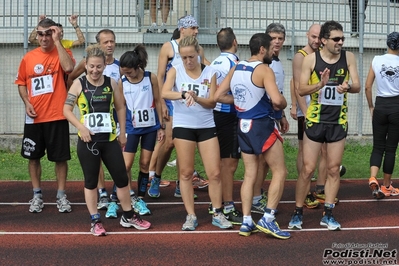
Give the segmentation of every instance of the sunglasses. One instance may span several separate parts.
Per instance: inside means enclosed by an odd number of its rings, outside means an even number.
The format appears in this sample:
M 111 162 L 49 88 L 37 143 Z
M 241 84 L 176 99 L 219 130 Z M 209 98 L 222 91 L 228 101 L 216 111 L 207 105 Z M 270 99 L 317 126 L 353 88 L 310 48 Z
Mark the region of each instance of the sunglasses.
M 35 31 L 38 33 L 36 34 L 42 37 L 45 36 L 51 36 L 52 34 L 52 30 L 48 30 L 44 31 Z
M 332 38 L 327 38 L 333 40 L 335 42 L 339 42 L 341 39 L 344 43 L 345 40 L 345 37 L 336 37 Z

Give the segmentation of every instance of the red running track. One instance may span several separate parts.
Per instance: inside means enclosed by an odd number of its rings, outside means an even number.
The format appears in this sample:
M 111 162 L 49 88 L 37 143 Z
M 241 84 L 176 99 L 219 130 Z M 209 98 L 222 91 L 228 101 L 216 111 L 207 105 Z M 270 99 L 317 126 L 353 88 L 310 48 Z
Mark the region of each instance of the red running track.
M 371 193 L 365 180 L 342 180 L 339 195 L 340 203 L 335 207 L 334 216 L 341 224 L 344 230 L 331 232 L 319 225 L 322 212 L 322 208 L 304 210 L 303 231 L 291 231 L 291 238 L 287 240 L 279 240 L 262 233 L 257 233 L 247 237 L 238 236 L 238 225 L 231 230 L 223 230 L 211 225 L 211 218 L 207 212 L 209 198 L 206 191 L 196 190 L 198 196 L 196 208 L 199 224 L 195 232 L 182 232 L 181 227 L 185 219 L 185 211 L 181 201 L 173 197 L 175 184 L 161 190 L 161 197 L 157 199 L 145 198 L 153 215 L 142 217 L 152 222 L 152 227 L 146 231 L 122 228 L 119 224 L 119 219 L 104 219 L 105 212 L 101 211 L 103 223 L 109 235 L 105 237 L 95 237 L 90 234 L 90 218 L 84 203 L 83 182 L 70 180 L 67 185 L 67 197 L 73 204 L 71 214 L 59 213 L 55 205 L 56 182 L 42 182 L 42 188 L 45 207 L 42 213 L 32 214 L 28 212 L 28 202 L 32 197 L 31 182 L 0 181 L 0 265 L 87 265 L 91 264 L 108 265 L 325 265 L 328 261 L 323 260 L 323 253 L 328 250 L 337 256 L 346 249 L 341 246 L 348 243 L 357 244 L 357 247 L 352 246 L 352 252 L 364 249 L 374 250 L 373 245 L 378 245 L 385 252 L 387 265 L 398 265 L 397 255 L 391 252 L 399 246 L 399 226 L 398 215 L 399 197 L 393 197 L 378 201 L 371 198 Z M 277 218 L 281 228 L 286 229 L 294 206 L 295 181 L 287 181 Z M 367 258 L 369 265 L 378 265 L 382 263 L 379 256 Z M 234 190 L 235 200 L 239 202 L 239 191 L 241 182 L 235 182 Z M 365 258 L 355 258 L 344 258 L 343 263 L 357 262 L 361 259 L 365 262 Z M 262 216 L 253 215 L 255 222 Z M 108 182 L 106 187 L 110 190 L 112 183 Z

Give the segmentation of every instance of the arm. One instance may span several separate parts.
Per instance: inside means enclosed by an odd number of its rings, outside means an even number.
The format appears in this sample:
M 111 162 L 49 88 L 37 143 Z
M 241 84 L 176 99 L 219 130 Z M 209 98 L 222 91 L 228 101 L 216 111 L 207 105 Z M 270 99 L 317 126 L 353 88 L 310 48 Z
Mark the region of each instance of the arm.
M 161 96 L 163 99 L 176 100 L 182 99 L 181 92 L 178 92 L 172 91 L 172 89 L 175 83 L 176 74 L 176 70 L 173 66 L 168 72 L 168 74 L 162 88 L 161 92 Z
M 374 82 L 375 78 L 375 74 L 373 68 L 372 70 L 372 66 L 370 66 L 365 85 L 365 91 L 366 97 L 371 115 L 373 115 L 374 106 L 373 103 L 372 90 L 372 86 Z
M 212 63 L 208 61 L 205 57 L 204 52 L 204 48 L 203 50 L 202 46 L 200 46 L 200 50 L 199 52 L 201 60 L 201 63 L 206 65 L 208 66 Z
M 166 42 L 168 43 L 164 43 L 161 49 L 158 59 L 158 67 L 157 76 L 160 95 L 162 95 L 163 85 L 164 85 L 164 81 L 166 74 L 166 69 L 168 62 L 169 53 L 168 52 L 172 48 L 170 42 Z M 169 116 L 167 107 L 164 100 L 161 100 L 161 106 L 162 116 L 159 118 L 169 120 Z
M 85 72 L 85 59 L 82 59 L 80 62 L 68 76 L 67 85 L 68 88 L 72 85 L 75 79 L 79 77 L 79 76 Z
M 224 103 L 229 104 L 234 104 L 234 99 L 233 95 L 227 93 L 231 90 L 230 85 L 231 80 L 234 73 L 235 67 L 235 65 L 229 72 L 225 78 L 216 90 L 215 95 L 214 93 L 214 98 L 216 102 Z
M 49 28 L 52 29 L 52 37 L 54 41 L 54 43 L 58 52 L 60 64 L 65 73 L 69 73 L 73 71 L 75 63 L 75 62 L 72 56 L 72 54 L 69 50 L 69 54 L 67 51 L 62 45 L 60 41 L 61 31 L 57 26 L 53 26 Z
M 37 115 L 32 104 L 31 104 L 29 100 L 29 96 L 27 91 L 27 87 L 26 86 L 18 85 L 18 88 L 19 94 L 21 98 L 25 105 L 26 113 L 28 116 L 33 118 L 37 116 Z
M 216 89 L 217 85 L 216 84 L 216 75 L 215 73 L 212 77 L 211 81 L 211 85 L 208 98 L 198 97 L 195 93 L 194 91 L 188 91 L 185 95 L 189 94 L 193 97 L 194 101 L 195 102 L 201 105 L 202 107 L 211 109 L 215 107 L 216 105 L 216 101 L 214 100 L 214 96 Z
M 361 88 L 360 87 L 360 81 L 358 73 L 356 59 L 353 53 L 351 52 L 346 51 L 347 62 L 351 80 L 352 82 L 351 87 L 349 92 L 352 93 L 359 93 Z
M 111 78 L 111 85 L 113 89 L 114 99 L 114 106 L 117 113 L 118 120 L 120 129 L 120 133 L 118 137 L 118 140 L 122 148 L 126 145 L 127 140 L 126 139 L 126 102 L 123 93 L 123 87 L 121 79 L 120 78 L 118 83 L 117 85 L 116 81 Z
M 78 15 L 71 15 L 68 19 L 71 24 L 74 28 L 76 32 L 78 40 L 76 40 L 72 43 L 72 47 L 79 46 L 79 45 L 83 45 L 85 42 L 85 38 L 80 28 L 77 23 Z
M 315 63 L 315 55 L 314 53 L 309 55 L 304 58 L 301 70 L 300 80 L 298 90 L 298 92 L 300 96 L 309 95 L 313 93 L 318 91 L 326 85 L 329 79 L 330 71 L 330 70 L 326 68 L 321 74 L 321 80 L 316 84 L 309 84 L 309 79 L 313 70 Z
M 307 106 L 305 98 L 299 95 L 298 91 L 300 78 L 301 74 L 302 65 L 303 63 L 304 57 L 301 53 L 296 53 L 293 60 L 293 81 L 294 91 L 296 102 L 301 110 L 303 114 L 306 114 L 307 108 Z
M 80 136 L 82 141 L 86 142 L 90 142 L 91 140 L 91 135 L 95 134 L 92 132 L 83 125 L 75 115 L 73 112 L 73 109 L 77 102 L 78 96 L 80 93 L 82 89 L 81 85 L 79 80 L 76 80 L 72 85 L 68 93 L 66 101 L 65 101 L 63 109 L 63 113 L 66 118 L 74 127 L 78 129 Z
M 295 93 L 295 91 L 294 82 L 292 78 L 290 81 L 290 92 L 291 100 L 290 113 L 291 117 L 295 120 L 297 120 L 297 110 L 296 112 L 297 106 L 297 97 Z
M 282 110 L 287 107 L 287 103 L 285 98 L 279 91 L 276 83 L 275 76 L 273 70 L 269 67 L 264 64 L 255 68 L 252 79 L 254 84 L 260 87 L 264 87 L 272 102 L 274 110 Z
M 28 40 L 31 43 L 37 45 L 39 45 L 39 43 L 36 37 L 37 37 L 37 35 L 36 28 L 34 28 L 31 33 Z M 39 18 L 38 22 L 39 22 L 47 17 L 45 16 L 47 15 L 42 14 L 44 15 L 40 15 Z
M 162 125 L 162 111 L 161 102 L 164 101 L 160 98 L 160 94 L 157 77 L 155 74 L 151 73 L 152 92 L 153 94 L 154 100 L 158 118 L 161 124 Z M 162 129 L 162 126 L 161 127 L 158 132 L 158 138 L 157 136 L 158 141 L 160 141 L 164 138 L 165 134 L 164 129 Z

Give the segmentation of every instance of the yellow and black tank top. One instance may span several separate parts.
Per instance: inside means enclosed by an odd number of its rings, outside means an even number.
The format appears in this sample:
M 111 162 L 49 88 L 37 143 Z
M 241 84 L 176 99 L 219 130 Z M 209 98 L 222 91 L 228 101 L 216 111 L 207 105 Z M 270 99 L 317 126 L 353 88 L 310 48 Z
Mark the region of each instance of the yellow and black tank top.
M 320 51 L 315 51 L 316 60 L 314 69 L 309 80 L 309 84 L 317 84 L 321 79 L 321 74 L 324 70 L 326 68 L 330 69 L 330 75 L 328 83 L 323 88 L 316 92 L 311 94 L 311 98 L 309 106 L 307 110 L 306 118 L 307 120 L 307 125 L 311 125 L 313 123 L 346 124 L 347 122 L 347 93 L 341 94 L 337 93 L 337 86 L 341 84 L 346 80 L 349 80 L 349 72 L 346 57 L 346 52 L 341 49 L 341 54 L 339 59 L 336 63 L 332 64 L 327 63 L 321 58 Z
M 113 90 L 110 77 L 104 76 L 104 83 L 97 87 L 89 83 L 85 75 L 79 79 L 83 88 L 79 95 L 77 103 L 80 113 L 80 122 L 88 127 L 90 127 L 95 134 L 91 136 L 93 142 L 108 142 L 112 141 L 117 137 L 116 132 L 116 123 L 113 116 L 113 107 L 114 101 L 113 94 Z

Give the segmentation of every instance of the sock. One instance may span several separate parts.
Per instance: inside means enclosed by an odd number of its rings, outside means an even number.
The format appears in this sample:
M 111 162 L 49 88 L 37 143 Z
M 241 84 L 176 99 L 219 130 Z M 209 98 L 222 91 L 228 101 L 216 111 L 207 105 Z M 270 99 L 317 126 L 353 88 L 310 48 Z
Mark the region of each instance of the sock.
M 57 199 L 61 199 L 65 194 L 65 190 L 57 190 L 57 197 L 56 195 Z
M 332 215 L 332 211 L 335 206 L 335 204 L 325 203 L 324 206 L 324 211 L 323 215 L 330 215 L 328 216 Z
M 296 213 L 302 215 L 303 215 L 303 207 L 295 207 L 294 213 Z
M 252 225 L 253 223 L 253 221 L 251 215 L 247 216 L 243 216 L 243 224 L 245 224 Z
M 229 213 L 235 210 L 235 206 L 233 201 L 228 201 L 230 202 L 224 202 L 224 211 L 225 213 Z
M 155 175 L 155 171 L 149 171 L 149 176 L 152 177 Z
M 140 171 L 139 173 L 138 180 L 138 196 L 144 197 L 147 189 L 147 186 L 149 177 L 149 173 L 144 173 Z
M 155 172 L 153 176 L 155 178 L 159 178 L 161 181 L 161 175 L 157 175 Z
M 96 214 L 91 215 L 91 222 L 94 223 L 100 222 L 100 213 L 96 213 Z
M 131 219 L 133 217 L 134 213 L 132 209 L 128 211 L 123 211 L 123 216 L 127 219 Z
M 130 197 L 136 196 L 135 195 L 135 194 L 134 190 L 130 190 Z
M 108 195 L 107 192 L 105 188 L 99 188 L 98 190 L 100 198 L 105 197 L 109 196 Z
M 320 194 L 324 194 L 324 185 L 316 185 L 315 192 L 316 190 L 316 193 Z
M 268 208 L 267 207 L 263 216 L 265 218 L 266 222 L 273 222 L 275 219 L 275 215 L 273 214 L 277 211 L 276 210 Z
M 222 208 L 221 207 L 219 208 L 214 208 L 213 206 L 212 210 L 213 208 L 214 215 L 222 212 Z
M 258 195 L 260 196 L 254 196 L 253 199 L 253 203 L 251 204 L 256 204 L 261 200 L 262 196 L 263 195 Z
M 36 197 L 34 196 L 39 197 L 41 198 L 42 197 L 42 193 L 41 188 L 33 188 L 33 196 Z

